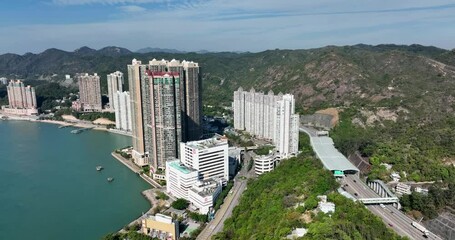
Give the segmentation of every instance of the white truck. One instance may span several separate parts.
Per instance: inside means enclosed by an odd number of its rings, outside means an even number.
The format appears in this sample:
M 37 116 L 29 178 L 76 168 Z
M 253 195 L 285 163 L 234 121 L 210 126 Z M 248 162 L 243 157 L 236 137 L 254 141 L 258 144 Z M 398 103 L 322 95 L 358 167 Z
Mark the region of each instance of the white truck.
M 419 230 L 423 233 L 425 237 L 429 237 L 429 233 L 430 233 L 425 227 L 417 222 L 413 221 L 412 223 L 412 227 L 413 226 Z
M 327 131 L 317 131 L 316 134 L 318 136 L 328 136 L 329 134 L 329 132 Z

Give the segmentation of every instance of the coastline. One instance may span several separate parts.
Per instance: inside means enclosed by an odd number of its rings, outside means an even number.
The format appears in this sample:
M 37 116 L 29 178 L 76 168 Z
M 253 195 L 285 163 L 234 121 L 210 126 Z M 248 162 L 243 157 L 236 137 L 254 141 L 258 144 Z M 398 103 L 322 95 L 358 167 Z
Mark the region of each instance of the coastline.
M 4 117 L 8 117 L 6 119 L 2 119 L 0 120 L 9 121 L 13 120 L 14 121 L 24 121 L 37 122 L 53 124 L 63 126 L 68 126 L 79 128 L 92 128 L 92 130 L 103 131 L 121 135 L 129 137 L 131 137 L 131 134 L 124 131 L 119 130 L 115 129 L 107 129 L 106 126 L 93 124 L 94 123 L 78 121 L 76 122 L 67 121 L 47 120 L 40 120 L 36 118 L 28 116 L 24 116 L 5 114 L 1 112 L 0 113 L 0 118 Z
M 142 191 L 141 193 L 149 202 L 151 206 L 149 210 L 141 215 L 137 218 L 126 225 L 131 226 L 135 224 L 141 224 L 142 219 L 144 219 L 148 214 L 152 214 L 156 207 L 165 205 L 170 203 L 166 201 L 156 199 L 156 191 L 166 192 L 163 190 L 163 186 L 160 185 L 151 178 L 145 174 L 141 174 L 142 169 L 136 165 L 130 160 L 124 158 L 120 155 L 115 152 L 112 152 L 111 155 L 116 159 L 135 173 L 145 181 L 150 184 L 152 188 Z M 121 232 L 125 232 L 124 227 L 118 231 Z M 169 199 L 176 200 L 170 197 Z
M 153 213 L 154 209 L 162 204 L 155 198 L 156 196 L 155 191 L 160 191 L 163 187 L 160 185 L 151 178 L 141 173 L 142 169 L 136 165 L 112 151 L 111 155 L 116 159 L 135 173 L 140 177 L 146 182 L 151 185 L 151 188 L 143 191 L 142 190 L 141 195 L 150 203 L 150 208 L 144 213 L 126 225 L 126 226 L 130 226 L 136 224 L 141 224 L 142 219 L 146 217 L 149 214 Z M 40 120 L 36 117 L 28 116 L 21 116 L 15 115 L 5 114 L 0 111 L 0 118 L 4 116 L 8 118 L 4 119 L 0 119 L 5 121 L 25 121 L 45 123 L 68 127 L 85 128 L 91 128 L 94 130 L 108 132 L 125 136 L 131 137 L 131 134 L 120 130 L 114 129 L 107 129 L 106 126 L 98 125 L 93 124 L 93 123 L 77 121 L 77 122 L 68 121 L 46 120 Z M 121 232 L 125 230 L 123 228 L 118 231 Z

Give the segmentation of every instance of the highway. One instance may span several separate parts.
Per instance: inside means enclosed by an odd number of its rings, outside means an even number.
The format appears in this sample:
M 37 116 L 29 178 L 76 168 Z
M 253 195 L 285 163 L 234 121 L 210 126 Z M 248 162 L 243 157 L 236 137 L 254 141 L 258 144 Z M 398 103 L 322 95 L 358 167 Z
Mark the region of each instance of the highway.
M 246 171 L 247 165 L 245 160 L 245 164 L 235 178 L 234 186 L 229 194 L 226 198 L 220 209 L 216 212 L 215 217 L 212 221 L 209 222 L 202 232 L 198 235 L 197 240 L 209 240 L 212 236 L 223 230 L 224 225 L 224 221 L 231 216 L 233 211 L 234 207 L 238 205 L 240 197 L 247 186 L 247 179 L 253 176 L 254 168 L 249 172 Z M 245 159 L 251 158 L 246 152 Z
M 411 225 L 413 221 L 412 219 L 391 205 L 384 205 L 384 208 L 379 205 L 367 205 L 366 207 L 374 214 L 382 219 L 385 224 L 396 232 L 400 235 L 409 237 L 409 238 L 418 240 L 421 239 L 436 239 L 441 240 L 438 236 L 432 233 L 430 234 L 429 238 L 425 238 L 422 232 Z M 347 175 L 341 182 L 344 189 L 356 198 L 379 198 L 380 196 L 370 188 L 360 179 L 355 175 Z
M 424 239 L 436 239 L 440 240 L 441 238 L 431 232 L 429 238 L 425 238 L 422 232 L 411 225 L 413 220 L 391 205 L 384 205 L 384 208 L 379 205 L 367 205 L 366 208 L 370 210 L 372 213 L 381 218 L 386 225 L 394 230 L 397 234 L 417 240 Z M 349 174 L 342 178 L 341 182 L 343 189 L 357 199 L 364 198 L 380 198 L 380 195 L 369 187 L 356 175 L 351 175 Z M 306 133 L 312 138 L 317 138 L 317 130 L 309 127 L 300 127 L 300 131 Z M 323 159 L 326 161 L 330 161 L 330 159 Z

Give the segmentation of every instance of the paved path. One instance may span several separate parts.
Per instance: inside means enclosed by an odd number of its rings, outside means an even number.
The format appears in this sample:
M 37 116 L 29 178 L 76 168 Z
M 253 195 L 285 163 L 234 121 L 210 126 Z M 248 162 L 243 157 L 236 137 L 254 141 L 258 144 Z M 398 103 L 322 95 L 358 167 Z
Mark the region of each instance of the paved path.
M 142 170 L 142 168 L 141 168 L 132 162 L 132 160 L 129 160 L 122 157 L 121 155 L 114 152 L 112 152 L 111 155 L 116 159 L 126 166 L 135 173 L 136 173 L 147 182 L 153 186 L 154 187 L 160 189 L 164 188 L 149 176 L 145 174 L 141 174 Z

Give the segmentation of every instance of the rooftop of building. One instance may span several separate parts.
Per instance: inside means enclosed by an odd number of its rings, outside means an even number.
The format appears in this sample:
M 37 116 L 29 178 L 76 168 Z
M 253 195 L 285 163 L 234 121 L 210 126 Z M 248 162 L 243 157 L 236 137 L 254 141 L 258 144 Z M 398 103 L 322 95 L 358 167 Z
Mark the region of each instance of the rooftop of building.
M 172 217 L 162 214 L 159 214 L 159 213 L 155 215 L 148 214 L 146 217 L 146 219 L 147 219 L 163 223 L 172 224 L 174 224 Z
M 211 138 L 202 140 L 188 142 L 187 141 L 186 146 L 200 150 L 202 150 L 214 147 L 226 145 L 228 144 L 228 142 L 227 138 L 218 134 L 217 134 Z
M 202 197 L 210 196 L 221 186 L 219 181 L 217 181 L 214 179 L 208 179 L 204 180 L 200 180 L 195 183 L 193 187 L 190 188 L 190 192 L 191 191 L 196 193 Z
M 186 166 L 178 160 L 174 160 L 169 162 L 168 163 L 170 167 L 175 169 L 183 173 L 184 174 L 189 174 L 193 172 L 197 172 L 197 171 L 193 169 Z

